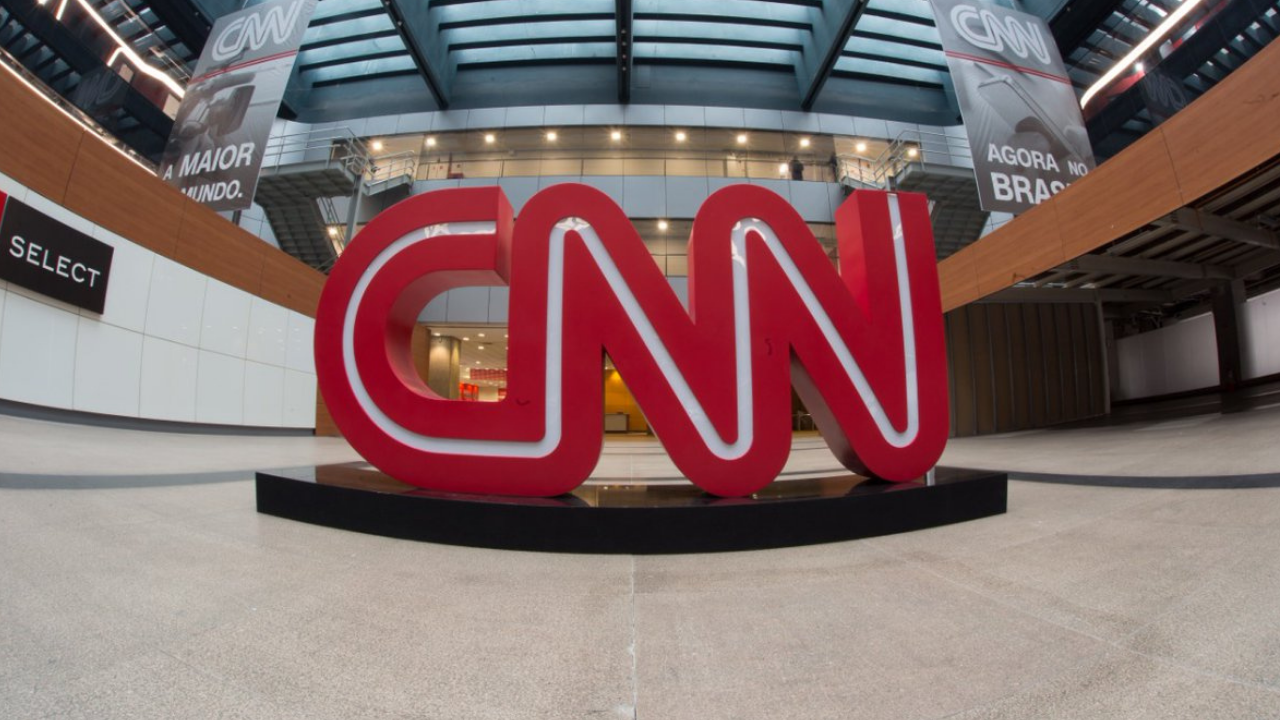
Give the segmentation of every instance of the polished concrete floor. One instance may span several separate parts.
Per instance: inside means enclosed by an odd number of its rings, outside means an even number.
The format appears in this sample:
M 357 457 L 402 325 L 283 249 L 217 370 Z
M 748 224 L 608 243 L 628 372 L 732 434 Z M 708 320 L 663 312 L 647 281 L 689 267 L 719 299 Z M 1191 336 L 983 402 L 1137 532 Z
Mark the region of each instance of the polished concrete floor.
M 1038 481 L 1012 480 L 1008 515 L 905 535 L 785 550 L 671 557 L 588 556 L 516 553 L 410 543 L 299 524 L 255 513 L 250 469 L 355 459 L 345 442 L 327 439 L 175 435 L 74 426 L 0 417 L 0 718 L 1280 718 L 1280 479 L 1280 409 L 1265 407 L 1242 413 L 1200 415 L 953 441 L 945 462 L 1006 469 Z M 665 475 L 670 467 L 651 441 L 610 441 L 597 474 Z M 833 463 L 815 437 L 800 437 L 788 472 L 821 472 Z M 1194 480 L 1199 475 L 1252 477 L 1248 483 Z M 1142 478 L 1181 480 L 1144 486 Z

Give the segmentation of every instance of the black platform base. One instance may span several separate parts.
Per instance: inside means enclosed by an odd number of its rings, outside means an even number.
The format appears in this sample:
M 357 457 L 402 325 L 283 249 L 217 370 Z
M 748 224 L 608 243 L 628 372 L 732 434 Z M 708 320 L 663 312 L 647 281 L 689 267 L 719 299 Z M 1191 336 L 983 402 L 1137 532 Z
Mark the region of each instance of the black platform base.
M 568 495 L 552 498 L 460 495 L 425 491 L 399 482 L 361 463 L 256 474 L 258 512 L 314 524 L 397 538 L 487 548 L 557 552 L 650 554 L 728 551 L 773 548 L 846 540 L 917 530 L 1004 513 L 1007 505 L 1006 474 L 939 468 L 933 485 L 924 482 L 895 484 L 851 475 L 807 480 L 779 480 L 752 498 L 726 499 L 713 497 L 686 483 L 594 480 Z

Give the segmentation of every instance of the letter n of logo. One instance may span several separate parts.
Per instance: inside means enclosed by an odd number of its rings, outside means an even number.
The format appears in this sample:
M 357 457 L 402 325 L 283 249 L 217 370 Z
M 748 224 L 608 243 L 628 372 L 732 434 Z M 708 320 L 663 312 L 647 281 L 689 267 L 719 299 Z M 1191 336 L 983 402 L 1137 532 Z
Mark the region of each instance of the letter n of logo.
M 896 481 L 917 478 L 938 462 L 948 430 L 947 378 L 938 282 L 925 196 L 856 191 L 836 213 L 840 273 L 799 215 L 779 196 L 759 186 L 737 185 L 714 192 L 697 213 L 689 245 L 689 308 L 686 312 L 627 217 L 607 195 L 584 185 L 568 184 L 545 188 L 524 205 L 518 221 L 499 187 L 444 190 L 411 197 L 374 219 L 336 262 L 319 303 L 315 348 L 319 387 L 336 423 L 356 449 L 387 474 L 418 486 L 448 491 L 550 496 L 570 491 L 591 474 L 602 448 L 603 356 L 607 351 L 677 467 L 693 482 L 717 496 L 741 496 L 761 489 L 780 473 L 791 448 L 791 384 L 796 388 L 840 462 L 853 470 Z M 451 402 L 432 393 L 415 371 L 410 340 L 421 310 L 433 297 L 453 287 L 510 285 L 507 397 L 497 403 Z

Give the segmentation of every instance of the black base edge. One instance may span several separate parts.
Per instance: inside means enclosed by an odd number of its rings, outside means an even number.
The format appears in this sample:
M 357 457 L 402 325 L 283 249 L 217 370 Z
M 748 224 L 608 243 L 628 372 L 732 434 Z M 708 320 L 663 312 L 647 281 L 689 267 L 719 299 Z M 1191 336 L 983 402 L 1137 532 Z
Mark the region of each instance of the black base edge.
M 1002 514 L 1007 511 L 1007 477 L 1004 473 L 939 469 L 940 480 L 936 485 L 875 483 L 847 495 L 798 499 L 713 499 L 705 496 L 687 505 L 596 507 L 567 496 L 561 499 L 463 496 L 417 492 L 409 494 L 329 485 L 270 472 L 256 474 L 257 509 L 261 513 L 322 526 L 406 540 L 495 549 L 569 553 L 620 554 L 672 554 L 753 550 L 818 544 L 908 532 Z

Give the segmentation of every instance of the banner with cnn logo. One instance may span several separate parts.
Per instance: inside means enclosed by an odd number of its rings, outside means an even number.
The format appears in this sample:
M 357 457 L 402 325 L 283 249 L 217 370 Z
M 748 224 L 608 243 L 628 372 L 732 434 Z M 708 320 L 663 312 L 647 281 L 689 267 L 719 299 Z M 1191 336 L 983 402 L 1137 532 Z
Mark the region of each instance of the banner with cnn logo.
M 976 0 L 933 0 L 937 25 L 968 136 L 982 208 L 988 211 L 1020 213 L 1048 199 L 1094 167 L 1093 153 L 1075 93 L 1052 35 L 1042 18 Z
M 213 27 L 180 107 L 159 168 L 160 177 L 193 199 L 219 212 L 246 209 L 252 204 L 265 146 L 317 0 L 271 0 L 220 18 Z

